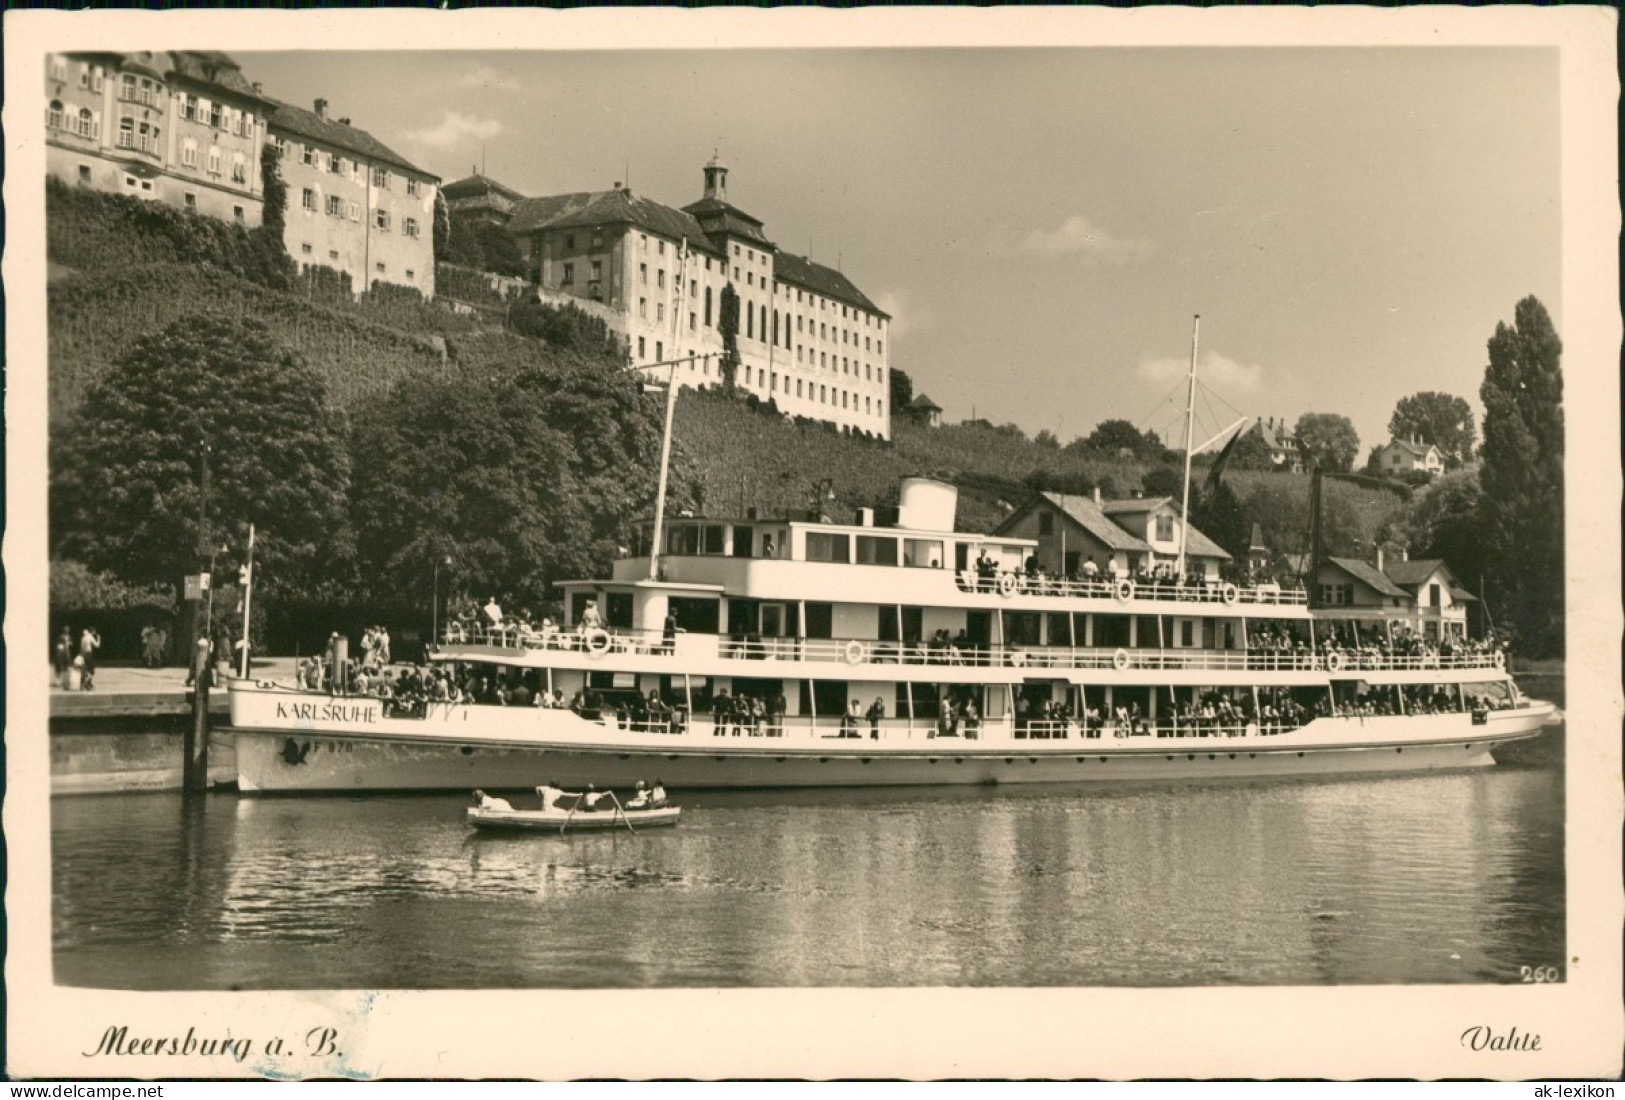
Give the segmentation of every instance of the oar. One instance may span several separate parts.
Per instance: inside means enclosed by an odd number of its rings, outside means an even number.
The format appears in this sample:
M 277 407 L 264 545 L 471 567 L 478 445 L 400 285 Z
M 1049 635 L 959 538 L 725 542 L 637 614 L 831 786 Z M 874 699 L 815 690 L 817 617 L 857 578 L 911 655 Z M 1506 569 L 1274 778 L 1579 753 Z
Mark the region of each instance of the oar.
M 618 812 L 631 833 L 635 835 L 636 832 L 618 798 L 612 790 L 609 794 L 612 800 L 615 804 Z
M 582 798 L 578 798 L 575 804 L 567 813 L 565 821 L 561 824 L 560 829 L 561 835 L 564 834 L 570 821 L 582 802 Z

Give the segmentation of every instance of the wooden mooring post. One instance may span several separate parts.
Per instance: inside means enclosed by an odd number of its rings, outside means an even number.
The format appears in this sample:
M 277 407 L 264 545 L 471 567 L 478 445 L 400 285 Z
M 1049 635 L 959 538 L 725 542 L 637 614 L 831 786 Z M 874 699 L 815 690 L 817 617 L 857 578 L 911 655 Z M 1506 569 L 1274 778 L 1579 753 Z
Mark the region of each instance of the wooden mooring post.
M 210 734 L 209 713 L 209 691 L 213 673 L 212 644 L 208 638 L 199 638 L 192 655 L 193 689 L 192 722 L 187 728 L 184 738 L 183 786 L 187 792 L 206 792 L 209 784 L 209 768 L 208 755 Z

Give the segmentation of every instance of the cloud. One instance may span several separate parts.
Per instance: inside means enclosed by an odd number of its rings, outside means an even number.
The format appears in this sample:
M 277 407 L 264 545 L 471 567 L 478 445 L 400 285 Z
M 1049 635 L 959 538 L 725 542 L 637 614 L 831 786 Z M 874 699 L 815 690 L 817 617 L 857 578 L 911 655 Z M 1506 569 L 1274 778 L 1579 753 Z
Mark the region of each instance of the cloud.
M 1015 242 L 1014 250 L 1022 253 L 1046 256 L 1078 256 L 1102 262 L 1123 263 L 1143 259 L 1154 251 L 1154 245 L 1149 241 L 1118 237 L 1080 213 L 1068 217 L 1055 229 L 1034 229 Z
M 912 297 L 907 291 L 888 290 L 877 295 L 874 300 L 881 310 L 890 315 L 890 332 L 894 340 L 929 327 L 934 323 L 934 317 L 927 311 L 914 305 Z
M 1265 367 L 1257 364 L 1245 364 L 1209 350 L 1198 358 L 1197 379 L 1215 390 L 1248 393 L 1261 392 L 1265 383 Z M 1136 366 L 1136 373 L 1143 379 L 1157 385 L 1169 385 L 1187 376 L 1189 365 L 1189 358 L 1145 358 Z
M 513 92 L 521 91 L 521 85 L 517 80 L 500 72 L 492 66 L 481 64 L 466 71 L 457 81 L 455 86 L 459 88 L 473 88 Z
M 439 149 L 448 149 L 467 139 L 482 141 L 491 139 L 503 131 L 502 123 L 494 119 L 484 119 L 446 110 L 437 125 L 427 129 L 407 131 L 404 136 L 409 143 Z

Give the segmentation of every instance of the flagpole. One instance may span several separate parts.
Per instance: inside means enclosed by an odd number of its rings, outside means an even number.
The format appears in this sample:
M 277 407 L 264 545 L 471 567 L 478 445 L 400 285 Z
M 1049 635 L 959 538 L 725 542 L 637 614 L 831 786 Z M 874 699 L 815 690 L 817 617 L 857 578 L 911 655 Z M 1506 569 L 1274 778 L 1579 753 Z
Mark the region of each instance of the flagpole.
M 1180 536 L 1178 562 L 1178 574 L 1180 579 L 1184 578 L 1186 570 L 1187 533 L 1189 528 L 1188 508 L 1189 504 L 1194 410 L 1194 393 L 1196 381 L 1197 348 L 1200 316 L 1196 315 L 1194 319 L 1188 389 L 1187 416 L 1187 428 L 1185 442 L 1184 484 L 1180 523 Z
M 240 676 L 245 679 L 249 676 L 251 644 L 250 646 L 250 618 L 253 575 L 253 555 L 255 540 L 255 527 L 251 522 L 250 526 L 245 573 L 245 586 L 243 610 L 243 628 L 242 639 L 243 647 Z
M 667 389 L 653 537 L 650 553 L 649 580 L 658 580 L 659 562 L 663 532 L 665 502 L 668 480 L 673 419 L 677 387 L 676 380 L 677 359 L 672 359 L 669 364 L 670 370 Z

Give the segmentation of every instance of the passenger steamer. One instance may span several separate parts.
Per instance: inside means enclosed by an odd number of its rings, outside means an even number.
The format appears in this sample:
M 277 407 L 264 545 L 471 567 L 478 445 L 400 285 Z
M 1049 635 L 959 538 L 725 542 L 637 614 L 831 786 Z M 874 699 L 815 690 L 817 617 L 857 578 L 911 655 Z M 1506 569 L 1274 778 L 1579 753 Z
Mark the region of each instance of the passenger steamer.
M 1049 578 L 1030 569 L 1043 539 L 955 532 L 956 490 L 932 480 L 909 479 L 894 514 L 837 524 L 811 514 L 780 519 L 661 518 L 606 580 L 565 582 L 566 620 L 556 633 L 447 629 L 429 660 L 460 675 L 497 676 L 578 703 L 575 708 L 431 702 L 404 716 L 375 696 L 315 693 L 242 678 L 230 684 L 240 788 L 246 792 L 525 788 L 544 783 L 623 785 L 657 776 L 670 788 L 795 787 L 1160 780 L 1379 773 L 1489 765 L 1496 746 L 1537 734 L 1554 709 L 1522 696 L 1496 650 L 1388 654 L 1328 649 L 1333 613 L 1312 610 L 1302 587 L 1223 583 L 1212 559 L 1197 584 L 1127 579 L 1150 562 L 1115 552 L 1104 565 L 1124 573 Z M 717 719 L 722 694 L 764 702 L 765 720 Z M 1291 650 L 1250 645 L 1262 632 L 1306 643 Z M 603 625 L 582 629 L 589 600 Z M 868 716 L 878 698 L 885 717 Z

